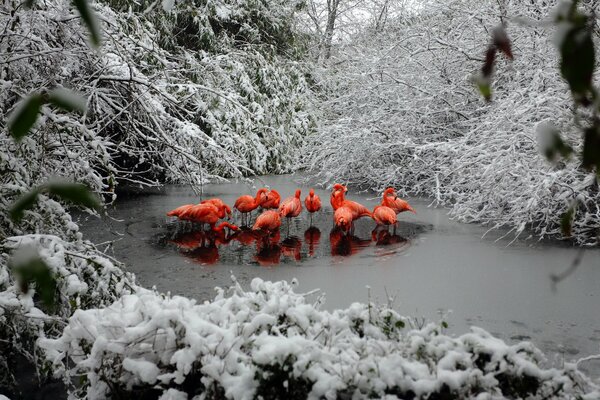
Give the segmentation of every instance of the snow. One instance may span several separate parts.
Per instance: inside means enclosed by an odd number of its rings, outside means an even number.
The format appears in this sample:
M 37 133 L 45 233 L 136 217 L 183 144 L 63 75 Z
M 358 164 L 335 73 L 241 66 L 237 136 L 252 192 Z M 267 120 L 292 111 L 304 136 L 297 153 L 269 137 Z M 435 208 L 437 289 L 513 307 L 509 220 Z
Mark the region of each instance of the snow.
M 541 381 L 534 399 L 556 392 L 556 398 L 568 398 L 580 388 L 588 394 L 598 389 L 575 369 L 567 371 L 542 368 L 543 356 L 531 343 L 525 342 L 510 346 L 479 328 L 455 338 L 441 334 L 440 325 L 431 323 L 420 329 L 399 329 L 394 322 L 401 317 L 391 310 L 373 305 L 354 303 L 347 310 L 324 311 L 306 302 L 305 297 L 293 291 L 293 286 L 285 282 L 269 282 L 256 278 L 250 283 L 251 291 L 244 291 L 238 283 L 226 290 L 218 288 L 215 300 L 201 304 L 189 299 L 146 291 L 127 295 L 103 309 L 77 310 L 59 338 L 39 341 L 50 363 L 60 367 L 67 384 L 76 373 L 87 375 L 86 392 L 96 394 L 92 399 L 110 395 L 111 381 L 121 381 L 139 385 L 145 383 L 161 390 L 163 396 L 181 395 L 171 390 L 191 374 L 200 374 L 204 387 L 221 386 L 229 399 L 253 399 L 264 385 L 280 384 L 283 389 L 306 382 L 307 398 L 337 398 L 344 392 L 359 398 L 375 394 L 382 398 L 391 391 L 402 393 L 414 392 L 417 397 L 424 397 L 439 392 L 445 385 L 459 396 L 467 396 L 474 388 L 495 398 L 504 395 L 496 377 L 500 374 L 517 377 L 524 374 Z M 69 354 L 77 354 L 74 365 L 67 365 Z M 93 322 L 95 329 L 91 332 L 80 328 Z M 477 360 L 482 357 L 489 357 L 484 363 Z

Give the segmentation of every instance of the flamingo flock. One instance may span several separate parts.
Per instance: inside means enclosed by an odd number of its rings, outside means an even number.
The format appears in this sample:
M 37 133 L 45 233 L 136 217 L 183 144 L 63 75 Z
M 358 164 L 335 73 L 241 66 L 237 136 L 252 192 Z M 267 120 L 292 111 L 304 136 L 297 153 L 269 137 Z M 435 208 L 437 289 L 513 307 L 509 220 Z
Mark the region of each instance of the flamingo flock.
M 186 204 L 167 212 L 167 216 L 175 217 L 180 220 L 209 226 L 208 230 L 186 234 L 172 241 L 189 256 L 204 264 L 213 264 L 219 259 L 218 247 L 236 241 L 248 246 L 256 243 L 257 251 L 254 259 L 261 265 L 276 265 L 282 256 L 299 260 L 301 243 L 299 239 L 288 235 L 280 242 L 280 229 L 285 217 L 288 233 L 291 219 L 300 216 L 304 207 L 310 215 L 310 226 L 304 234 L 304 239 L 309 245 L 309 256 L 313 255 L 321 235 L 319 229 L 312 225 L 312 217 L 323 208 L 320 198 L 312 188 L 302 202 L 300 189 L 296 190 L 294 195 L 282 200 L 280 195 L 275 189 L 260 188 L 255 195 L 241 195 L 232 206 L 240 214 L 240 226 L 226 221 L 218 222 L 224 219 L 231 220 L 233 216 L 232 209 L 219 198 L 208 199 L 196 204 Z M 354 237 L 354 222 L 361 218 L 371 218 L 376 224 L 371 237 L 378 245 L 394 243 L 404 239 L 394 234 L 398 221 L 397 214 L 408 211 L 417 213 L 406 201 L 399 198 L 394 188 L 387 188 L 382 195 L 381 202 L 371 210 L 359 203 L 345 198 L 348 190 L 344 185 L 336 184 L 332 188 L 330 203 L 334 211 L 333 216 L 334 227 L 330 235 L 331 251 L 332 255 L 351 255 L 372 241 Z M 254 210 L 260 210 L 253 224 L 251 223 Z M 394 228 L 393 235 L 389 233 L 390 226 Z
M 385 227 L 389 230 L 390 226 L 396 227 L 398 222 L 397 214 L 408 211 L 417 213 L 406 201 L 399 198 L 394 188 L 388 188 L 383 192 L 381 203 L 371 211 L 361 203 L 346 199 L 347 187 L 340 184 L 334 184 L 330 199 L 330 203 L 334 211 L 334 225 L 347 234 L 353 231 L 354 221 L 364 217 L 372 218 L 376 224 L 376 228 Z M 241 214 L 241 226 L 248 226 L 253 211 L 259 208 L 263 211 L 256 219 L 252 227 L 254 231 L 274 232 L 280 229 L 283 217 L 287 219 L 289 228 L 290 220 L 299 216 L 303 209 L 301 199 L 301 190 L 297 189 L 294 195 L 281 201 L 278 191 L 260 187 L 255 196 L 243 195 L 236 199 L 233 207 Z M 223 222 L 216 226 L 219 220 L 225 218 L 231 219 L 232 209 L 220 199 L 212 198 L 196 204 L 183 205 L 168 212 L 166 216 L 174 216 L 180 220 L 208 224 L 212 231 L 218 232 L 227 228 L 233 231 L 238 231 L 239 227 L 228 222 Z M 321 199 L 311 188 L 304 200 L 304 204 L 312 219 L 312 215 L 322 209 Z

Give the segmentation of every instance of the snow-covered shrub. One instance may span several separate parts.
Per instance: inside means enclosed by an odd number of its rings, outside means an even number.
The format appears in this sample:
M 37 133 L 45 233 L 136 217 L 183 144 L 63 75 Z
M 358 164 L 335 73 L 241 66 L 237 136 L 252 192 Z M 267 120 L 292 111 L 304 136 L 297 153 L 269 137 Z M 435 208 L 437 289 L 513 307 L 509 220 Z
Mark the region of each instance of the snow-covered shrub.
M 0 55 L 0 181 L 0 328 L 2 335 L 0 358 L 0 386 L 11 383 L 10 368 L 5 369 L 15 352 L 35 362 L 37 351 L 33 343 L 39 335 L 54 336 L 74 310 L 107 305 L 131 290 L 128 283 L 132 278 L 85 242 L 67 210 L 51 196 L 43 195 L 18 224 L 9 218 L 9 208 L 19 197 L 56 176 L 85 184 L 111 202 L 118 182 L 155 186 L 170 181 L 187 182 L 197 186 L 208 181 L 259 173 L 289 171 L 299 147 L 313 126 L 312 93 L 307 82 L 310 70 L 301 60 L 301 47 L 292 27 L 298 3 L 279 0 L 217 1 L 165 1 L 142 5 L 116 0 L 93 3 L 103 36 L 102 48 L 90 49 L 79 17 L 69 0 L 34 1 L 30 10 L 20 1 L 4 1 L 0 15 Z M 8 134 L 7 118 L 22 98 L 56 88 L 66 88 L 86 98 L 87 109 L 83 115 L 43 105 L 35 128 L 17 144 Z M 40 311 L 39 293 L 21 295 L 9 258 L 21 244 L 47 262 L 58 284 L 56 309 Z
M 125 294 L 135 293 L 141 289 L 135 285 L 134 277 L 123 270 L 120 264 L 101 253 L 88 243 L 82 242 L 70 242 L 53 235 L 32 234 L 7 238 L 1 243 L 0 266 L 0 343 L 0 387 L 12 387 L 14 383 L 13 371 L 18 363 L 29 362 L 37 367 L 42 377 L 49 372 L 35 344 L 38 337 L 55 337 L 61 333 L 67 318 L 71 316 L 75 310 L 108 306 Z M 38 258 L 44 262 L 56 282 L 55 301 L 52 307 L 46 307 L 39 302 L 36 288 L 31 287 L 25 293 L 13 270 L 14 265 Z
M 570 144 L 581 151 L 581 132 L 575 124 L 568 87 L 560 76 L 558 65 L 559 56 L 552 42 L 552 24 L 545 22 L 556 2 L 447 0 L 421 3 L 417 12 L 403 16 L 377 35 L 367 31 L 341 49 L 322 80 L 332 95 L 326 106 L 326 117 L 315 136 L 307 146 L 306 166 L 314 165 L 313 174 L 319 182 L 328 183 L 339 180 L 377 191 L 391 184 L 404 194 L 427 196 L 452 209 L 450 214 L 462 221 L 486 223 L 493 227 L 507 227 L 518 235 L 527 230 L 540 237 L 561 236 L 560 217 L 576 199 L 578 203 L 572 231 L 579 244 L 595 242 L 600 222 L 600 199 L 594 177 L 582 170 L 576 156 L 571 161 L 549 164 L 537 146 L 537 126 L 553 122 Z M 500 24 L 500 16 L 508 24 L 507 31 L 512 41 L 515 58 L 513 64 L 499 58 L 493 85 L 493 103 L 486 104 L 471 81 L 473 74 L 481 68 L 491 29 Z
M 210 399 L 215 398 L 252 399 L 261 396 L 266 399 L 298 398 L 406 398 L 538 398 L 569 399 L 579 395 L 591 399 L 600 394 L 591 382 L 570 365 L 561 370 L 541 367 L 542 355 L 532 344 L 526 342 L 510 346 L 481 329 L 473 328 L 471 332 L 455 338 L 443 334 L 443 326 L 431 323 L 419 329 L 407 329 L 405 319 L 392 310 L 354 302 L 348 309 L 330 312 L 319 309 L 319 299 L 313 305 L 286 282 L 267 282 L 255 277 L 248 292 L 236 284 L 228 290 L 219 289 L 214 300 L 200 304 L 183 297 L 171 297 L 148 291 L 125 296 L 107 308 L 76 311 L 59 339 L 40 339 L 40 345 L 57 372 L 69 383 L 75 377 L 83 377 L 83 386 L 79 387 L 79 398 L 95 399 L 142 396 Z

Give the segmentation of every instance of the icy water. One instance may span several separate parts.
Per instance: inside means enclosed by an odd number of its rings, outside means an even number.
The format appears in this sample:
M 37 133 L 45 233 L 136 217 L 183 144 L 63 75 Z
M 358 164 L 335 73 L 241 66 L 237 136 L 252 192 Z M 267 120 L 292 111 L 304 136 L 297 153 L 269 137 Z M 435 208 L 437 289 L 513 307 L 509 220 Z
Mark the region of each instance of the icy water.
M 138 282 L 147 287 L 156 286 L 158 290 L 205 300 L 214 297 L 214 286 L 229 286 L 231 273 L 244 285 L 255 277 L 271 280 L 290 280 L 296 277 L 300 283 L 298 291 L 308 291 L 318 288 L 326 294 L 325 309 L 345 308 L 353 302 L 384 301 L 393 296 L 395 308 L 404 315 L 439 320 L 441 314 L 451 311 L 446 318 L 452 334 L 465 333 L 471 325 L 480 326 L 507 341 L 531 340 L 547 354 L 555 365 L 600 352 L 600 268 L 597 249 L 584 250 L 581 264 L 556 285 L 551 277 L 564 274 L 581 251 L 560 244 L 516 241 L 509 245 L 512 238 L 497 240 L 504 232 L 493 232 L 485 236 L 486 228 L 476 225 L 458 223 L 449 219 L 445 210 L 428 207 L 428 201 L 414 199 L 409 201 L 419 214 L 402 213 L 400 226 L 396 233 L 373 233 L 374 222 L 367 219 L 358 220 L 353 237 L 345 237 L 333 229 L 329 192 L 316 190 L 326 208 L 311 219 L 305 211 L 288 226 L 285 221 L 278 237 L 259 239 L 246 230 L 233 236 L 209 238 L 190 225 L 166 217 L 165 212 L 180 205 L 199 202 L 199 198 L 187 187 L 169 186 L 150 194 L 121 198 L 110 212 L 111 218 L 81 220 L 80 224 L 87 237 L 98 243 L 114 240 L 111 251 L 137 275 Z M 254 194 L 257 187 L 269 186 L 278 190 L 284 198 L 292 195 L 297 186 L 292 175 L 261 177 L 254 187 L 246 183 L 209 185 L 204 188 L 204 198 L 219 197 L 231 205 L 240 194 Z M 372 208 L 380 200 L 373 194 L 355 194 L 350 191 L 348 197 Z M 594 376 L 600 375 L 600 363 L 588 363 L 583 367 Z M 300 186 L 303 200 L 309 188 Z

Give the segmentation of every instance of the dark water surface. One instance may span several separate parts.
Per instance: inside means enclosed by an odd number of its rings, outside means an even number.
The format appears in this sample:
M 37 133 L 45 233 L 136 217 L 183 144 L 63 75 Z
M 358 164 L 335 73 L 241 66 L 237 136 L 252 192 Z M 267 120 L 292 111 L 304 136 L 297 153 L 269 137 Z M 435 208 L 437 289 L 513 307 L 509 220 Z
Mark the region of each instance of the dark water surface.
M 472 325 L 483 327 L 507 341 L 531 340 L 557 364 L 600 352 L 600 266 L 597 249 L 584 250 L 582 262 L 568 277 L 554 285 L 551 277 L 567 270 L 580 251 L 560 244 L 517 241 L 509 245 L 511 238 L 497 240 L 503 232 L 493 232 L 482 238 L 487 228 L 448 220 L 445 210 L 428 207 L 428 202 L 416 199 L 409 201 L 419 214 L 401 213 L 397 234 L 381 232 L 373 234 L 374 222 L 365 218 L 357 221 L 353 237 L 345 237 L 334 230 L 328 191 L 316 190 L 326 208 L 312 218 L 312 225 L 305 211 L 288 226 L 285 221 L 278 237 L 259 239 L 246 230 L 234 236 L 208 238 L 189 223 L 182 223 L 165 216 L 166 212 L 180 205 L 199 202 L 199 198 L 188 187 L 169 186 L 151 195 L 122 197 L 109 212 L 114 219 L 90 219 L 79 221 L 84 232 L 93 242 L 115 241 L 111 251 L 137 275 L 138 282 L 147 287 L 156 286 L 158 290 L 205 300 L 214 297 L 214 286 L 229 286 L 231 273 L 244 285 L 256 276 L 270 280 L 299 279 L 299 292 L 320 288 L 326 295 L 325 309 L 345 308 L 353 302 L 386 301 L 388 295 L 395 298 L 394 307 L 404 315 L 438 320 L 440 314 L 452 310 L 447 319 L 451 333 L 464 333 Z M 278 190 L 284 198 L 292 195 L 297 186 L 294 176 L 263 176 L 255 188 L 243 183 L 206 185 L 203 198 L 219 197 L 231 205 L 240 194 L 255 194 L 257 187 L 267 185 Z M 380 200 L 373 194 L 355 194 L 349 191 L 348 198 L 361 202 L 372 209 Z M 585 368 L 596 377 L 600 372 L 600 364 L 588 363 Z M 303 200 L 309 187 L 301 187 Z

